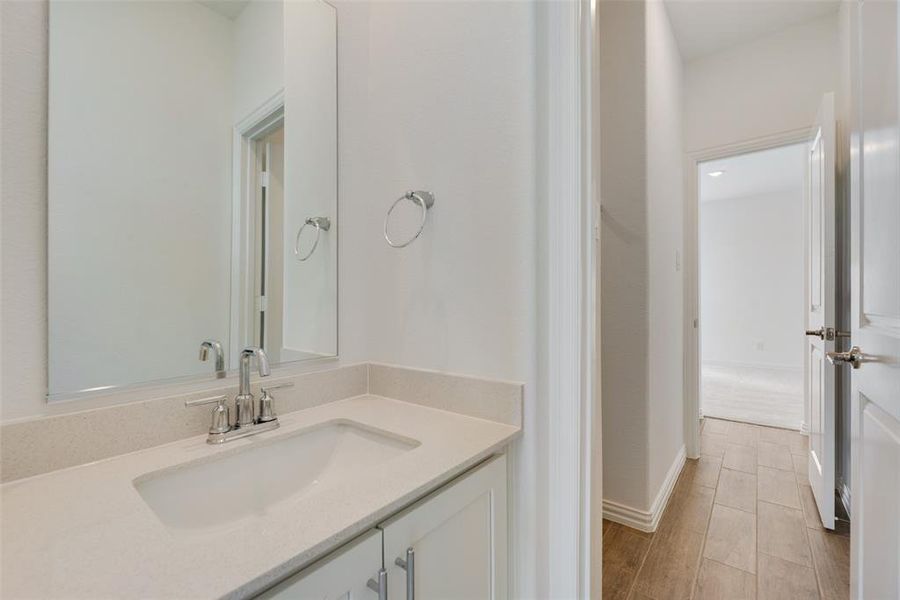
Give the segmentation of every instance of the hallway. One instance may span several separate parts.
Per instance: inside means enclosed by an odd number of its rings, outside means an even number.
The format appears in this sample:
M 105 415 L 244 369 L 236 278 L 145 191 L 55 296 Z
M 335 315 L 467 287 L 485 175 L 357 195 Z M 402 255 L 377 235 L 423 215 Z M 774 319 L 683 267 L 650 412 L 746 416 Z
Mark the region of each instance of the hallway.
M 806 475 L 806 437 L 794 431 L 705 418 L 701 427 L 701 458 L 686 463 L 655 533 L 646 533 L 605 520 L 603 536 L 603 599 L 663 600 L 676 599 L 829 599 L 849 597 L 849 533 L 846 521 L 841 521 L 838 534 L 822 529 Z

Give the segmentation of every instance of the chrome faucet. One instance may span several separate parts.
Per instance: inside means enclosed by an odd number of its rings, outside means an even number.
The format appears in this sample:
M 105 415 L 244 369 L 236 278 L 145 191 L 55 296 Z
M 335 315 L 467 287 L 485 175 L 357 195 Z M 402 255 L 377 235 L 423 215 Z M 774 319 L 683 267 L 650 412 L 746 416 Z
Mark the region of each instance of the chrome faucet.
M 240 352 L 240 367 L 239 392 L 235 399 L 235 417 L 232 425 L 227 403 L 228 396 L 222 395 L 186 401 L 185 406 L 212 404 L 216 405 L 212 413 L 207 443 L 218 444 L 278 428 L 280 424 L 274 408 L 274 399 L 270 392 L 277 389 L 293 387 L 293 382 L 288 381 L 262 388 L 262 395 L 259 401 L 259 416 L 254 418 L 254 397 L 250 390 L 250 363 L 252 358 L 256 357 L 260 377 L 267 377 L 270 373 L 269 365 L 266 353 L 258 347 L 248 347 Z
M 261 377 L 269 376 L 270 372 L 267 355 L 263 349 L 258 347 L 246 347 L 240 352 L 239 368 L 239 392 L 235 399 L 235 428 L 247 427 L 254 424 L 254 398 L 250 386 L 250 358 L 256 357 L 259 375 Z
M 226 374 L 224 359 L 224 353 L 222 345 L 218 340 L 208 339 L 202 342 L 200 346 L 199 359 L 204 362 L 208 360 L 210 351 L 213 351 L 215 355 L 215 367 L 217 378 L 224 378 Z

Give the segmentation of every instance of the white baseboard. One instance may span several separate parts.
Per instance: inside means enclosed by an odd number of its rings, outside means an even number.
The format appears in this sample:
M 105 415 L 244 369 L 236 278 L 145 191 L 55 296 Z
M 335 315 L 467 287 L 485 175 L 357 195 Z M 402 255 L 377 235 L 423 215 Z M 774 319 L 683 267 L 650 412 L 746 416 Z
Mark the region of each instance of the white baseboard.
M 603 517 L 611 521 L 646 532 L 655 532 L 679 476 L 685 463 L 686 455 L 686 449 L 683 445 L 679 450 L 648 512 L 609 500 L 603 499 Z

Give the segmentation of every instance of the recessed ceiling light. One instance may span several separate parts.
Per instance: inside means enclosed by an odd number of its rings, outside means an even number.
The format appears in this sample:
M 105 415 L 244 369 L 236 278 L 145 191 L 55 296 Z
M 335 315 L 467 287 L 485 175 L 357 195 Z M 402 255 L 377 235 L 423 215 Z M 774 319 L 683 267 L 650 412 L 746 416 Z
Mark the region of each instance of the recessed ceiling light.
M 718 170 L 716 171 L 712 171 L 708 173 L 709 176 L 714 178 L 722 176 L 726 172 L 722 170 Z

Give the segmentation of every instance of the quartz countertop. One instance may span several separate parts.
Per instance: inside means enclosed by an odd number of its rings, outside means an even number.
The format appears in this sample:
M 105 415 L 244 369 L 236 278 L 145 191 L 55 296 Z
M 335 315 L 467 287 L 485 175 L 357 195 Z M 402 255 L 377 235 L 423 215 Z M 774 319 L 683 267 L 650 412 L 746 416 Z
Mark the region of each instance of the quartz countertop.
M 521 431 L 518 427 L 373 395 L 362 395 L 282 415 L 280 429 L 216 446 L 207 445 L 205 435 L 0 485 L 0 542 L 2 546 L 0 596 L 5 598 L 240 598 L 255 594 L 352 538 L 489 456 L 503 449 Z M 164 525 L 135 489 L 133 481 L 145 474 L 255 444 L 332 420 L 347 420 L 419 441 L 420 445 L 356 476 L 306 496 L 286 499 L 271 506 L 265 513 L 240 520 L 224 529 L 177 532 Z

